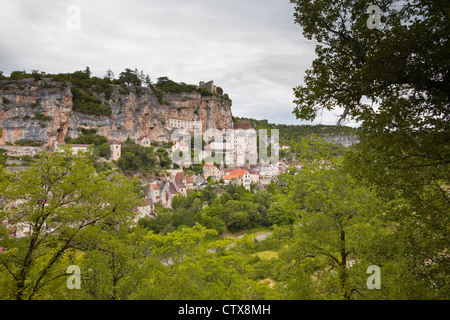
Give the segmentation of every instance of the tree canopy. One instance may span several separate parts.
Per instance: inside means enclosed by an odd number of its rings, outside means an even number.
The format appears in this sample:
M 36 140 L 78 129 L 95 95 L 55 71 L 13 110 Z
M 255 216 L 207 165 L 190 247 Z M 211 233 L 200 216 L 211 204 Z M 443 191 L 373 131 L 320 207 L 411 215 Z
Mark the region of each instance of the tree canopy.
M 296 97 L 294 113 L 298 119 L 313 120 L 321 109 L 343 110 L 338 125 L 350 118 L 360 122 L 359 134 L 360 142 L 353 151 L 346 154 L 345 168 L 360 182 L 374 188 L 377 194 L 396 207 L 389 219 L 398 223 L 395 236 L 404 240 L 401 251 L 413 259 L 404 262 L 410 269 L 416 280 L 420 279 L 429 294 L 438 287 L 445 292 L 448 288 L 448 267 L 444 261 L 449 243 L 449 220 L 450 200 L 448 187 L 450 183 L 450 130 L 449 126 L 450 94 L 449 45 L 450 23 L 448 14 L 450 7 L 448 1 L 360 1 L 356 3 L 346 1 L 315 1 L 291 0 L 295 5 L 295 20 L 302 28 L 305 37 L 316 42 L 316 56 L 311 68 L 306 73 L 304 84 L 294 89 Z M 369 28 L 366 23 L 375 17 L 367 10 L 370 5 L 376 5 L 380 10 L 380 27 Z

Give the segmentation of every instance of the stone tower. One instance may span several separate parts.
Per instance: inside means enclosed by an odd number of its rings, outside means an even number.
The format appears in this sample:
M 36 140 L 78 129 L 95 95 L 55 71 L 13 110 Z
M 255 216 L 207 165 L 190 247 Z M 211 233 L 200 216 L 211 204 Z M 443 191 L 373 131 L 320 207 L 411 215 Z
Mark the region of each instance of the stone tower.
M 111 159 L 115 161 L 119 161 L 118 160 L 121 156 L 121 146 L 119 142 L 114 140 L 109 142 L 111 153 Z

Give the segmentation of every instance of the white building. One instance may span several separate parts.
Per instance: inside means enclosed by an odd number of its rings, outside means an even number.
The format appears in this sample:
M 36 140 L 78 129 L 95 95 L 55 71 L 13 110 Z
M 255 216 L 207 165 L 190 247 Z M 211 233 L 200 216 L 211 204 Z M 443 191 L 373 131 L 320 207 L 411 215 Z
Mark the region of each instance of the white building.
M 169 117 L 167 118 L 168 124 L 169 126 L 173 128 L 183 128 L 189 130 L 193 130 L 194 128 L 194 121 L 186 119 L 174 117 Z
M 144 147 L 150 147 L 151 145 L 151 141 L 148 137 L 144 136 L 140 136 L 140 137 L 136 139 L 136 143 Z
M 225 184 L 229 184 L 230 183 L 234 180 L 239 184 L 244 186 L 246 190 L 250 190 L 251 185 L 252 181 L 250 173 L 246 170 L 240 169 L 236 169 L 234 170 L 233 170 L 228 174 L 223 177 Z
M 238 166 L 242 166 L 247 164 L 257 164 L 258 160 L 257 145 L 256 130 L 254 130 L 249 122 L 234 123 L 234 147 L 235 151 L 234 154 L 237 167 Z
M 87 152 L 90 145 L 82 144 L 67 144 L 70 145 L 72 153 L 77 154 L 79 153 L 77 152 Z M 56 141 L 55 144 L 55 152 L 63 152 L 63 151 L 62 147 L 66 145 L 64 144 L 58 144 Z

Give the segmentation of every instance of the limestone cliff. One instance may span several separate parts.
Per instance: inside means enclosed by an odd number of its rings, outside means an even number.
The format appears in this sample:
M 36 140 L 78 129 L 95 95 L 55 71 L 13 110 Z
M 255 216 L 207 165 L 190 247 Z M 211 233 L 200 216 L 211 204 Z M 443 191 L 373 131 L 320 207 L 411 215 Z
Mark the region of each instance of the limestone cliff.
M 38 81 L 32 79 L 14 80 L 0 80 L 0 132 L 1 130 L 0 144 L 13 143 L 18 140 L 28 140 L 41 141 L 46 145 L 53 146 L 55 142 L 63 143 L 66 136 L 75 137 L 79 135 L 79 128 L 95 128 L 98 134 L 105 136 L 110 140 L 124 141 L 129 137 L 134 140 L 141 136 L 147 136 L 152 140 L 164 140 L 169 139 L 173 129 L 168 124 L 167 119 L 172 117 L 195 121 L 202 121 L 204 130 L 211 128 L 223 129 L 232 128 L 231 101 L 218 96 L 203 96 L 195 91 L 188 93 L 166 94 L 161 104 L 153 92 L 148 88 L 127 87 L 125 93 L 122 86 L 114 86 L 108 101 L 104 94 L 92 92 L 105 104 L 111 106 L 111 115 L 107 116 L 88 115 L 73 110 L 73 103 L 70 83 L 59 82 L 46 78 Z

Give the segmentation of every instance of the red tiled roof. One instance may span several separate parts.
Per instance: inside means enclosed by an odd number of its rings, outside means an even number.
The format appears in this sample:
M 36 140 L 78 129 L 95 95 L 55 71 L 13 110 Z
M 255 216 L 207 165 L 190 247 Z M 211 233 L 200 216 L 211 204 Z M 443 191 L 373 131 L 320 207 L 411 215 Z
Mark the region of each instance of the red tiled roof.
M 173 195 L 178 193 L 173 182 L 170 182 L 168 188 L 170 193 L 173 194 Z
M 226 180 L 230 180 L 234 178 L 237 179 L 241 178 L 247 171 L 242 169 L 233 169 L 230 174 L 224 176 L 223 179 Z
M 248 171 L 241 169 L 236 169 L 232 171 L 231 171 L 230 175 L 242 176 Z
M 238 129 L 247 130 L 252 129 L 252 127 L 250 123 L 248 122 L 236 122 L 238 123 L 234 123 L 234 129 Z
M 159 190 L 160 188 L 161 187 L 157 184 L 150 184 L 150 187 L 154 190 Z
M 182 179 L 186 179 L 186 183 L 193 183 L 193 178 L 191 177 L 187 177 L 181 172 L 177 172 L 176 176 L 175 177 L 175 181 L 179 180 L 181 183 Z
M 212 163 L 206 163 L 205 162 L 204 167 L 214 167 L 214 164 Z

